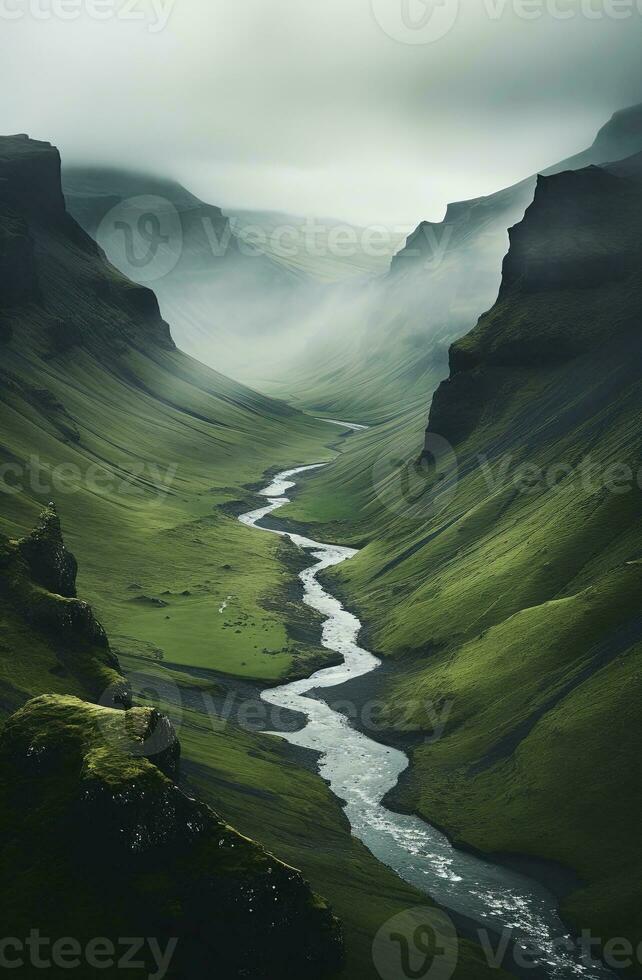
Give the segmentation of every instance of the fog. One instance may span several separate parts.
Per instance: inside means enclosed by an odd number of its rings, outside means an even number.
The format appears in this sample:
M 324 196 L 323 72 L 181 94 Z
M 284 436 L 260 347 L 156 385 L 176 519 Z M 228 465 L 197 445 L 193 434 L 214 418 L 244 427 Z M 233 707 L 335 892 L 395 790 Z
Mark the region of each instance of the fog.
M 100 167 L 64 167 L 63 184 L 70 212 L 105 250 L 110 261 L 128 277 L 153 288 L 177 345 L 203 362 L 258 389 L 309 406 L 314 391 L 313 409 L 334 414 L 349 392 L 352 403 L 360 398 L 363 420 L 383 420 L 395 414 L 402 391 L 404 404 L 426 403 L 431 390 L 446 374 L 449 343 L 469 331 L 497 298 L 510 227 L 521 220 L 535 193 L 536 174 L 485 199 L 458 204 L 441 224 L 423 223 L 405 239 L 392 235 L 382 226 L 361 228 L 330 220 L 302 219 L 275 212 L 241 212 L 232 217 L 202 201 L 179 184 L 144 174 Z M 642 108 L 619 114 L 577 157 L 558 161 L 545 174 L 621 160 L 642 150 Z
M 154 288 L 178 345 L 219 370 L 259 388 L 294 398 L 313 384 L 320 409 L 331 411 L 357 373 L 364 391 L 372 379 L 381 412 L 392 414 L 400 387 L 424 399 L 439 370 L 445 372 L 447 344 L 470 329 L 496 298 L 509 225 L 520 220 L 532 197 L 533 182 L 505 205 L 467 212 L 461 225 L 421 236 L 418 261 L 388 273 L 391 257 L 421 220 L 441 221 L 448 203 L 494 193 L 588 146 L 614 111 L 642 100 L 642 0 L 280 0 L 0 0 L 0 81 L 10 97 L 0 107 L 0 132 L 24 132 L 59 145 L 67 174 L 82 168 L 90 182 L 67 188 L 71 210 L 125 274 Z M 248 256 L 238 221 L 269 231 L 268 246 Z M 320 222 L 321 254 L 300 236 L 312 217 Z M 215 205 L 238 222 L 223 253 L 211 247 L 231 230 L 224 216 Z M 147 230 L 157 239 L 149 262 L 135 259 L 148 249 Z
M 114 163 L 174 176 L 205 200 L 229 208 L 269 210 L 399 226 L 442 217 L 447 202 L 489 193 L 586 146 L 610 112 L 641 100 L 642 0 L 431 0 L 427 10 L 422 0 L 157 0 L 0 0 L 0 81 L 5 97 L 0 113 L 0 132 L 22 132 L 57 143 L 68 162 Z

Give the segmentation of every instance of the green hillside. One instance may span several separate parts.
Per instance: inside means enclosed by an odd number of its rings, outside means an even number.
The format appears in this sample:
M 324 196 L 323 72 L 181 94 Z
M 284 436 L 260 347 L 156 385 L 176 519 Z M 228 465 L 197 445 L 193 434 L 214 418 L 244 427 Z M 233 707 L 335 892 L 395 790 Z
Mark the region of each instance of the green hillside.
M 371 955 L 372 938 L 391 916 L 427 901 L 376 861 L 352 836 L 342 809 L 308 759 L 296 758 L 282 741 L 262 734 L 223 712 L 227 691 L 243 705 L 256 699 L 260 686 L 311 671 L 330 657 L 319 645 L 317 622 L 297 609 L 299 560 L 292 545 L 242 527 L 233 516 L 266 470 L 333 458 L 340 432 L 225 378 L 177 351 L 151 291 L 122 278 L 64 209 L 57 150 L 22 136 L 0 139 L 0 462 L 3 485 L 0 500 L 0 709 L 7 722 L 0 740 L 7 854 L 5 892 L 15 892 L 16 929 L 28 917 L 45 872 L 52 884 L 47 914 L 54 932 L 61 912 L 55 900 L 76 886 L 91 847 L 103 855 L 102 826 L 93 813 L 83 814 L 72 866 L 67 862 L 74 823 L 67 825 L 90 781 L 99 801 L 105 785 L 133 795 L 118 817 L 128 829 L 140 794 L 153 810 L 141 809 L 143 828 L 152 825 L 167 804 L 176 815 L 177 850 L 158 852 L 153 871 L 144 858 L 116 881 L 111 869 L 122 870 L 123 851 L 110 852 L 99 898 L 90 886 L 76 890 L 73 907 L 66 904 L 65 936 L 77 915 L 80 933 L 123 929 L 130 911 L 142 930 L 155 929 L 156 917 L 184 903 L 181 929 L 191 922 L 200 930 L 218 891 L 194 907 L 207 882 L 212 834 L 231 822 L 223 837 L 233 843 L 238 831 L 300 871 L 340 919 L 345 937 L 345 978 L 375 978 Z M 179 786 L 211 806 L 219 816 L 203 817 L 202 849 L 185 856 L 186 826 L 203 815 L 203 805 L 186 801 L 153 763 L 131 765 L 93 737 L 96 720 L 110 728 L 114 716 L 84 703 L 99 698 L 110 705 L 134 703 L 169 714 L 182 746 Z M 23 563 L 34 548 L 24 543 L 52 498 L 58 513 L 49 510 L 36 540 L 61 527 L 79 562 L 78 592 L 63 592 L 73 564 L 55 544 L 53 558 L 68 572 L 61 580 L 29 579 Z M 306 909 L 310 893 L 296 875 L 290 927 L 314 943 L 329 921 L 323 900 Z M 463 942 L 457 976 L 463 980 L 489 975 L 478 949 Z M 23 773 L 29 740 L 46 735 L 43 751 L 52 769 Z M 332 929 L 326 933 L 312 973 L 337 963 Z M 256 880 L 260 886 L 273 861 L 244 841 L 248 864 L 259 862 Z M 34 866 L 17 891 L 12 883 L 30 853 Z M 248 976 L 283 973 L 268 957 Z M 115 896 L 123 903 L 123 919 L 102 915 Z M 297 950 L 298 937 L 291 950 L 295 969 L 310 949 Z M 26 823 L 26 797 L 40 801 Z M 147 888 L 157 897 L 147 910 L 141 897 Z M 235 885 L 254 884 L 242 868 Z M 319 931 L 301 924 L 309 912 Z M 80 639 L 71 636 L 68 624 L 81 627 Z M 224 958 L 223 975 L 233 976 Z M 50 826 L 49 813 L 62 816 Z
M 302 524 L 329 521 L 335 538 L 366 545 L 360 555 L 333 575 L 333 584 L 356 604 L 367 625 L 370 646 L 395 663 L 368 686 L 367 696 L 383 699 L 383 737 L 407 746 L 413 763 L 392 801 L 443 827 L 457 841 L 489 853 L 524 855 L 574 869 L 583 884 L 564 900 L 563 910 L 576 926 L 603 938 L 626 936 L 637 944 L 642 930 L 637 892 L 642 860 L 637 823 L 640 802 L 638 717 L 640 692 L 642 553 L 640 458 L 642 269 L 642 189 L 640 156 L 608 170 L 594 168 L 540 179 L 535 199 L 523 222 L 513 229 L 498 302 L 450 352 L 450 378 L 440 386 L 433 401 L 424 457 L 420 458 L 416 421 L 360 434 L 340 459 L 315 479 L 282 514 Z M 435 708 L 449 710 L 443 737 L 426 741 L 435 725 Z M 330 484 L 340 488 L 329 505 L 317 504 Z M 341 690 L 341 700 L 366 696 L 350 684 Z M 442 451 L 445 438 L 455 455 Z
M 104 262 L 95 245 L 64 212 L 60 191 L 43 220 L 38 201 L 17 195 L 10 176 L 6 208 L 13 222 L 23 222 L 20 235 L 5 234 L 5 262 L 10 263 L 24 243 L 31 249 L 36 268 L 20 299 L 5 306 L 0 395 L 3 418 L 2 446 L 5 490 L 0 524 L 8 534 L 31 528 L 42 506 L 55 496 L 69 540 L 81 563 L 83 592 L 91 599 L 112 636 L 133 638 L 150 633 L 171 661 L 187 662 L 180 632 L 189 617 L 192 663 L 266 679 L 288 674 L 294 658 L 284 655 L 277 660 L 246 651 L 247 638 L 225 629 L 217 610 L 228 594 L 235 593 L 239 613 L 251 618 L 269 648 L 286 646 L 285 630 L 256 603 L 266 591 L 276 544 L 255 541 L 256 558 L 246 558 L 245 530 L 225 516 L 219 506 L 237 497 L 240 485 L 258 479 L 265 468 L 332 457 L 324 445 L 330 428 L 263 397 L 198 364 L 174 348 L 168 325 L 161 320 L 153 293 L 126 280 Z M 28 147 L 35 162 L 45 173 L 56 169 L 56 155 L 44 145 L 4 140 L 5 173 Z M 158 599 L 165 590 L 174 593 L 167 613 L 140 598 Z

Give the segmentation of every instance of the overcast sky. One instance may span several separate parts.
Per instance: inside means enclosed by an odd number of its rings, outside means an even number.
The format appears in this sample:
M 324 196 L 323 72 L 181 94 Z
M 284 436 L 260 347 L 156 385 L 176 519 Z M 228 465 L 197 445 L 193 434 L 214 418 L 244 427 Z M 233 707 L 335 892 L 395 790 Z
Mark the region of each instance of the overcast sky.
M 199 196 L 221 206 L 269 209 L 339 218 L 361 223 L 414 223 L 423 218 L 441 219 L 447 202 L 491 192 L 587 146 L 613 110 L 642 100 L 642 0 L 540 0 L 434 0 L 357 0 L 173 0 L 82 0 L 0 0 L 0 132 L 22 132 L 57 143 L 67 160 L 125 164 L 177 177 Z

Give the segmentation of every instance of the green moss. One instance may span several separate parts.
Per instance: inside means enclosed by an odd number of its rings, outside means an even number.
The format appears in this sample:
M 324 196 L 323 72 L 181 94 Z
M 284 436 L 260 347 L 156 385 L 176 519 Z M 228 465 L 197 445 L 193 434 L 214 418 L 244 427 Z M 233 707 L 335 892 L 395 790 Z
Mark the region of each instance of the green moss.
M 70 920 L 79 941 L 98 935 L 156 935 L 163 949 L 171 937 L 179 939 L 168 977 L 179 977 L 203 970 L 214 955 L 226 976 L 246 976 L 266 980 L 281 974 L 287 962 L 317 979 L 336 973 L 343 959 L 340 930 L 325 901 L 312 894 L 299 873 L 279 862 L 224 824 L 210 808 L 187 797 L 156 765 L 162 755 L 153 739 L 159 728 L 159 717 L 150 708 L 123 712 L 98 707 L 70 697 L 42 697 L 30 702 L 7 722 L 0 738 L 0 824 L 2 831 L 2 887 L 13 895 L 7 925 L 13 935 L 20 935 L 25 923 L 38 921 L 42 936 L 68 936 Z M 86 875 L 87 864 L 99 852 L 103 860 L 95 875 Z

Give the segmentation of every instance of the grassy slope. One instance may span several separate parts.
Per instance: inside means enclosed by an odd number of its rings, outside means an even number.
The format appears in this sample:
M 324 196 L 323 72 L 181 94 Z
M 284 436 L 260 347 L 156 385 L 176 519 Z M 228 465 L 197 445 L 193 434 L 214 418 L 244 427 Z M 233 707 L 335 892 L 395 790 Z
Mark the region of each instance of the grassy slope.
M 288 645 L 284 627 L 260 603 L 275 585 L 275 541 L 260 538 L 248 547 L 249 532 L 216 508 L 239 496 L 239 485 L 257 477 L 269 466 L 330 457 L 323 440 L 328 428 L 298 416 L 272 417 L 227 396 L 207 392 L 217 382 L 178 352 L 163 352 L 153 357 L 132 356 L 126 360 L 146 386 L 103 370 L 87 353 L 64 355 L 41 365 L 28 355 L 23 332 L 19 351 L 5 350 L 5 366 L 26 385 L 46 387 L 74 418 L 81 441 L 65 442 L 41 413 L 18 394 L 5 391 L 3 411 L 6 421 L 5 449 L 10 459 L 24 461 L 35 453 L 45 467 L 77 466 L 82 475 L 51 490 L 4 497 L 3 528 L 9 533 L 26 530 L 50 495 L 56 496 L 68 538 L 81 563 L 81 591 L 90 597 L 111 635 L 121 643 L 144 635 L 171 660 L 270 681 L 290 673 L 292 655 L 262 656 L 262 648 L 281 649 Z M 232 611 L 250 617 L 240 632 L 223 628 L 229 617 L 217 614 L 222 601 L 230 594 L 237 596 L 230 604 Z M 141 594 L 156 598 L 169 589 L 167 610 L 134 601 Z M 101 489 L 90 484 L 92 463 L 102 467 Z M 170 484 L 159 491 L 152 485 L 157 471 L 163 484 L 170 472 Z M 184 650 L 184 627 L 190 623 L 190 652 Z M 133 475 L 142 462 L 146 465 L 140 479 Z
M 639 469 L 640 363 L 639 191 L 631 185 L 616 187 L 593 172 L 575 178 L 564 176 L 541 184 L 538 201 L 515 234 L 501 300 L 471 335 L 454 347 L 452 380 L 441 388 L 433 406 L 430 429 L 449 438 L 458 450 L 459 482 L 452 498 L 437 516 L 408 504 L 391 474 L 386 491 L 394 510 L 381 507 L 372 473 L 377 459 L 395 452 L 409 460 L 406 429 L 383 428 L 357 437 L 352 450 L 305 489 L 282 515 L 304 522 L 332 520 L 336 537 L 369 543 L 361 555 L 334 575 L 338 587 L 357 600 L 376 650 L 398 660 L 398 671 L 381 675 L 379 694 L 385 699 L 389 736 L 416 743 L 416 734 L 433 730 L 429 705 L 453 704 L 443 738 L 412 750 L 412 768 L 395 799 L 448 829 L 455 839 L 489 852 L 514 852 L 557 861 L 575 869 L 586 884 L 563 904 L 572 921 L 604 937 L 624 935 L 639 942 L 642 926 L 636 894 L 642 862 L 637 821 L 640 805 L 638 720 L 640 689 L 642 562 L 639 485 L 620 494 L 558 471 L 557 478 L 521 493 L 513 480 L 519 464 L 578 466 L 588 456 L 599 473 L 615 463 Z M 329 508 L 315 504 L 321 480 L 342 488 Z M 340 523 L 352 516 L 348 534 Z
M 292 646 L 284 618 L 272 608 L 293 585 L 294 574 L 282 564 L 279 541 L 242 527 L 217 506 L 244 497 L 243 485 L 258 480 L 265 468 L 332 458 L 327 442 L 339 437 L 336 428 L 307 418 L 235 384 L 175 351 L 154 309 L 138 314 L 139 293 L 132 310 L 128 285 L 102 261 L 88 241 L 57 212 L 50 224 L 31 212 L 26 218 L 35 246 L 39 285 L 45 296 L 32 289 L 3 309 L 2 383 L 0 389 L 2 460 L 22 465 L 34 454 L 44 466 L 76 465 L 81 475 L 65 472 L 65 486 L 35 490 L 29 485 L 2 497 L 1 530 L 13 536 L 32 526 L 43 503 L 55 495 L 67 540 L 80 560 L 79 591 L 93 604 L 124 664 L 144 676 L 174 680 L 183 699 L 201 685 L 182 671 L 159 665 L 153 655 L 161 647 L 167 665 L 195 666 L 269 682 L 311 667 L 323 655 L 317 643 L 298 642 L 296 652 L 274 656 L 261 651 Z M 352 839 L 339 806 L 321 779 L 292 762 L 278 740 L 241 731 L 231 723 L 216 731 L 201 716 L 187 711 L 181 734 L 186 767 L 200 793 L 241 830 L 293 862 L 332 899 L 346 926 L 349 978 L 374 977 L 369 950 L 373 935 L 389 916 L 426 901 L 380 865 Z M 3 667 L 2 698 L 4 716 L 35 693 L 84 693 L 75 681 L 59 675 L 56 659 L 42 638 L 4 611 L 0 648 Z M 71 319 L 82 337 L 62 351 L 52 344 L 59 319 Z M 464 945 L 460 978 L 484 976 L 475 952 Z M 177 467 L 168 492 L 159 493 L 151 466 Z M 158 598 L 169 589 L 166 608 L 131 601 L 140 594 Z M 99 486 L 87 485 L 87 466 L 96 463 L 105 470 Z M 231 595 L 229 619 L 240 626 L 223 628 L 228 618 L 217 613 L 222 599 Z

